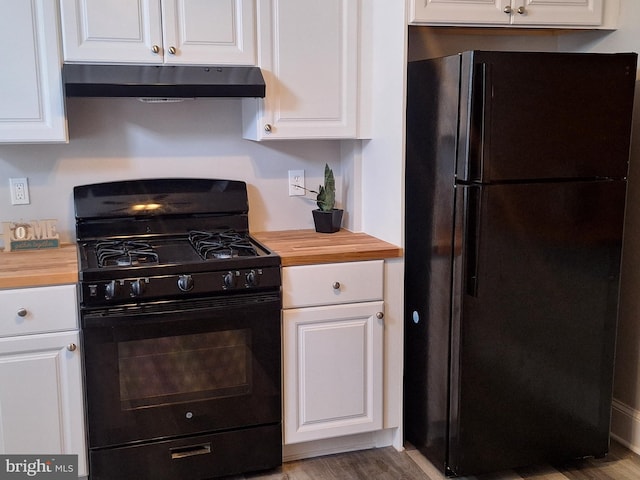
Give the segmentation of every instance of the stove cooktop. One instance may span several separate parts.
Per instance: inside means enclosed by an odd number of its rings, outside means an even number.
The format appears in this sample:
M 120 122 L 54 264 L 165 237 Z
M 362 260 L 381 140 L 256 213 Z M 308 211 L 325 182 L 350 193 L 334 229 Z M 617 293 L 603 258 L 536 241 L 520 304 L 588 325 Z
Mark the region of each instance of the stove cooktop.
M 221 244 L 213 240 L 199 240 L 195 246 L 187 235 L 181 237 L 161 238 L 108 239 L 79 243 L 80 280 L 101 279 L 112 279 L 144 274 L 148 275 L 167 274 L 175 271 L 185 273 L 253 266 L 257 267 L 262 266 L 279 265 L 279 257 L 249 236 L 242 237 L 242 241 L 226 244 Z
M 197 241 L 189 234 L 173 237 L 117 239 L 107 239 L 79 243 L 79 273 L 81 306 L 111 305 L 152 300 L 226 294 L 243 294 L 258 290 L 280 289 L 280 257 L 247 235 L 241 235 L 241 239 L 234 235 L 233 242 L 220 242 L 205 232 L 196 232 Z

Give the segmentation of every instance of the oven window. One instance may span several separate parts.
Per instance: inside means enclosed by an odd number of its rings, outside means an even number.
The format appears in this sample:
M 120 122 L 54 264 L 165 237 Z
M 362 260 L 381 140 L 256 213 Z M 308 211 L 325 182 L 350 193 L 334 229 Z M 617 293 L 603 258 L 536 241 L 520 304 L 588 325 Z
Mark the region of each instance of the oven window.
M 248 328 L 205 333 L 118 342 L 118 353 L 121 409 L 128 410 L 159 405 L 163 405 L 249 394 L 251 390 L 251 332 Z

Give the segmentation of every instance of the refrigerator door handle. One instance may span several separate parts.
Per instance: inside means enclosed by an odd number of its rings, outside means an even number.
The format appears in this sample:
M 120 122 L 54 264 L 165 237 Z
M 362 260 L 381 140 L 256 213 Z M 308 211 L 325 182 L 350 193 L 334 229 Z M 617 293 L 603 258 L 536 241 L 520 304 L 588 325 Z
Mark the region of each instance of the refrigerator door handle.
M 467 215 L 465 231 L 466 255 L 465 264 L 466 294 L 477 298 L 479 279 L 479 257 L 481 232 L 480 223 L 482 204 L 482 187 L 478 186 L 469 186 L 466 190 L 465 200 Z
M 487 133 L 485 128 L 490 108 L 490 102 L 488 101 L 490 80 L 490 66 L 484 63 L 476 65 L 473 73 L 472 84 L 472 91 L 470 109 L 469 150 L 467 179 L 470 181 L 485 182 L 485 175 L 484 156 L 486 145 L 486 137 Z

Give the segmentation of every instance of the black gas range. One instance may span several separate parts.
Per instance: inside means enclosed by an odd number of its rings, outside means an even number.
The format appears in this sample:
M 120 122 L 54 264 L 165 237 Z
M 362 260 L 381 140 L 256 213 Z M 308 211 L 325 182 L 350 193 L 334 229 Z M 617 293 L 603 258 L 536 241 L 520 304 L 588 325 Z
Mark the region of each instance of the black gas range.
M 248 225 L 248 199 L 246 183 L 234 180 L 174 178 L 111 182 L 74 187 L 79 263 L 79 295 L 89 448 L 89 467 L 92 480 L 152 479 L 157 480 L 196 480 L 271 468 L 281 464 L 281 289 L 280 258 L 250 236 Z
M 185 298 L 211 294 L 242 293 L 280 287 L 280 258 L 248 234 L 248 203 L 245 183 L 237 181 L 190 179 L 152 179 L 88 185 L 74 188 L 79 254 L 79 277 L 81 288 L 81 306 L 86 307 L 145 301 L 154 299 Z

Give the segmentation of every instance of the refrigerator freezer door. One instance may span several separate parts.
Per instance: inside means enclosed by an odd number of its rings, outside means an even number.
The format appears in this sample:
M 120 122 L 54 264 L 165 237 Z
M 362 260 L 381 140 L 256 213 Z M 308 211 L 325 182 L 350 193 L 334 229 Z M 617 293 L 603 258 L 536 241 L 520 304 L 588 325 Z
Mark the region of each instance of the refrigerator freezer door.
M 570 182 L 468 186 L 456 188 L 456 206 L 459 226 L 464 229 L 462 252 L 455 257 L 454 296 L 461 299 L 459 314 L 454 316 L 452 330 L 449 468 L 459 476 L 554 460 L 603 455 L 608 450 L 610 404 L 612 387 L 619 271 L 626 183 L 622 181 L 578 181 Z
M 517 52 L 481 52 L 464 52 L 461 57 L 462 84 L 461 115 L 457 177 L 461 181 L 486 183 L 519 180 L 566 178 L 626 177 L 629 154 L 629 140 L 636 70 L 636 54 L 585 54 Z

